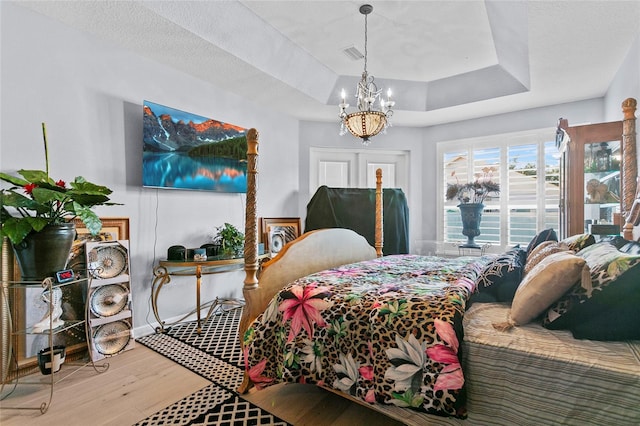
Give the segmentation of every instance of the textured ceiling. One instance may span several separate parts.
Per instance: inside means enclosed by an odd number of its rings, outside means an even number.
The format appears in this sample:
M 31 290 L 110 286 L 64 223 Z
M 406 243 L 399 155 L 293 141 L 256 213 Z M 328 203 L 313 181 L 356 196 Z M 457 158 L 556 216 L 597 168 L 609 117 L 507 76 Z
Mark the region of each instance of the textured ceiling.
M 375 10 L 368 17 L 368 70 L 384 88 L 392 88 L 396 102 L 395 125 L 426 126 L 603 96 L 639 32 L 640 1 L 370 1 Z M 364 53 L 364 17 L 358 11 L 361 1 L 81 1 L 23 2 L 18 4 L 115 43 L 256 102 L 300 119 L 327 121 L 337 121 L 340 88 L 352 93 L 363 69 L 364 61 L 350 59 L 342 50 L 351 46 Z

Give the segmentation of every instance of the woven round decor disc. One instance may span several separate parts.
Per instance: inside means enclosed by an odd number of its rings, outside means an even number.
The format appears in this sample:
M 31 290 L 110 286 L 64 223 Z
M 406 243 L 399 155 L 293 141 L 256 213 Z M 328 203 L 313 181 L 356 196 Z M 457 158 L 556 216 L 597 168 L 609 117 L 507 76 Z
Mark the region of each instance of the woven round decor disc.
M 99 326 L 94 333 L 93 338 L 93 343 L 96 350 L 103 355 L 113 355 L 125 349 L 131 338 L 131 326 L 125 321 L 116 321 Z
M 95 316 L 106 317 L 112 316 L 122 311 L 127 306 L 128 298 L 128 291 L 124 286 L 116 284 L 112 284 L 99 287 L 91 294 L 90 307 L 91 311 Z
M 121 246 L 115 245 L 106 245 L 94 248 L 91 252 L 89 258 L 89 268 L 93 277 L 97 279 L 106 279 L 115 277 L 125 272 L 128 266 L 127 253 Z

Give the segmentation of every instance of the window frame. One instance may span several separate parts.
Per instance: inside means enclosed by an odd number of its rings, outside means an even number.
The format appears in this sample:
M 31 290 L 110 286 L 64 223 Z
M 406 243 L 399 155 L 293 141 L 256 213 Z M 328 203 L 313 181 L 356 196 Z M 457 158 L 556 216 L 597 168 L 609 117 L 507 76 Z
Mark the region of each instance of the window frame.
M 444 165 L 444 153 L 454 151 L 475 151 L 483 149 L 499 147 L 501 161 L 499 175 L 501 189 L 508 189 L 508 147 L 537 144 L 538 148 L 537 156 L 538 170 L 542 172 L 537 181 L 538 193 L 544 193 L 546 178 L 547 165 L 545 161 L 545 144 L 555 140 L 556 127 L 550 127 L 542 129 L 506 133 L 454 140 L 438 142 L 436 146 L 437 156 L 436 189 L 438 193 L 436 218 L 437 228 L 437 241 L 445 241 L 445 188 Z M 511 245 L 509 241 L 509 201 L 508 192 L 501 191 L 498 204 L 500 212 L 499 243 L 494 249 L 499 251 Z M 536 208 L 536 230 L 538 231 L 545 228 L 546 206 L 546 197 L 538 197 Z M 467 237 L 461 236 L 461 240 Z

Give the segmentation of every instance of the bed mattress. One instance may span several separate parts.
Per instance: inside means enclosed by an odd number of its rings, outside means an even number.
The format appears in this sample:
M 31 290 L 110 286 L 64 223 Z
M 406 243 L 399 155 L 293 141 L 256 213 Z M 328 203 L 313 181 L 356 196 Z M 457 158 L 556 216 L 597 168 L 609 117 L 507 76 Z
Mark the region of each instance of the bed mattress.
M 463 365 L 467 382 L 468 397 L 467 401 L 468 415 L 467 424 L 500 425 L 640 425 L 640 341 L 606 342 L 574 339 L 569 331 L 547 330 L 538 323 L 533 323 L 504 332 L 496 331 L 491 324 L 504 321 L 509 309 L 508 304 L 474 304 L 464 315 Z

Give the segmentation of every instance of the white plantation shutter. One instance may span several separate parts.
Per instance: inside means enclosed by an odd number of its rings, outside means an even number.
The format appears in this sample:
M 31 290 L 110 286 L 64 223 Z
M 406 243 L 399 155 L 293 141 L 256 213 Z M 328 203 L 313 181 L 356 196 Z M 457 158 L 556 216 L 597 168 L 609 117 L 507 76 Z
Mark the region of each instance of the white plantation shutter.
M 543 225 L 538 226 L 544 229 L 552 228 L 559 231 L 559 215 L 560 193 L 560 171 L 559 154 L 554 140 L 544 143 L 544 158 L 549 160 L 545 162 L 545 171 L 544 196 L 540 197 L 544 202 L 544 212 Z M 551 161 L 552 158 L 556 161 Z
M 443 159 L 443 181 L 442 194 L 446 194 L 446 188 L 448 184 L 459 182 L 463 183 L 468 181 L 469 171 L 468 150 L 455 151 L 445 152 Z M 456 207 L 459 203 L 457 199 L 447 200 L 443 196 L 444 204 L 444 241 L 452 241 L 462 238 L 462 224 L 459 209 Z
M 533 144 L 508 147 L 508 185 L 507 189 L 509 202 L 508 219 L 509 223 L 508 230 L 508 244 L 527 244 L 531 240 L 531 236 L 535 235 L 537 227 L 538 189 L 538 178 L 537 174 L 538 162 L 538 144 Z
M 501 169 L 501 155 L 502 149 L 499 147 L 490 147 L 472 151 L 474 175 L 471 178 L 482 180 L 490 179 L 496 182 L 500 183 Z M 482 216 L 481 227 L 481 235 L 475 239 L 479 242 L 489 242 L 493 244 L 500 244 L 500 226 L 501 222 L 500 207 L 500 196 L 492 195 L 484 200 L 485 209 Z
M 442 183 L 441 215 L 442 231 L 438 233 L 438 238 L 444 241 L 460 241 L 466 238 L 462 234 L 462 227 L 457 200 L 446 201 L 444 196 L 447 183 L 465 183 L 476 178 L 485 178 L 488 171 L 492 180 L 500 183 L 501 193 L 497 196 L 487 197 L 481 224 L 481 235 L 475 238 L 476 242 L 502 246 L 519 244 L 526 245 L 539 230 L 547 228 L 558 229 L 559 219 L 559 170 L 558 155 L 554 142 L 555 128 L 543 131 L 494 136 L 462 141 L 443 142 L 438 145 L 438 150 L 441 169 Z

